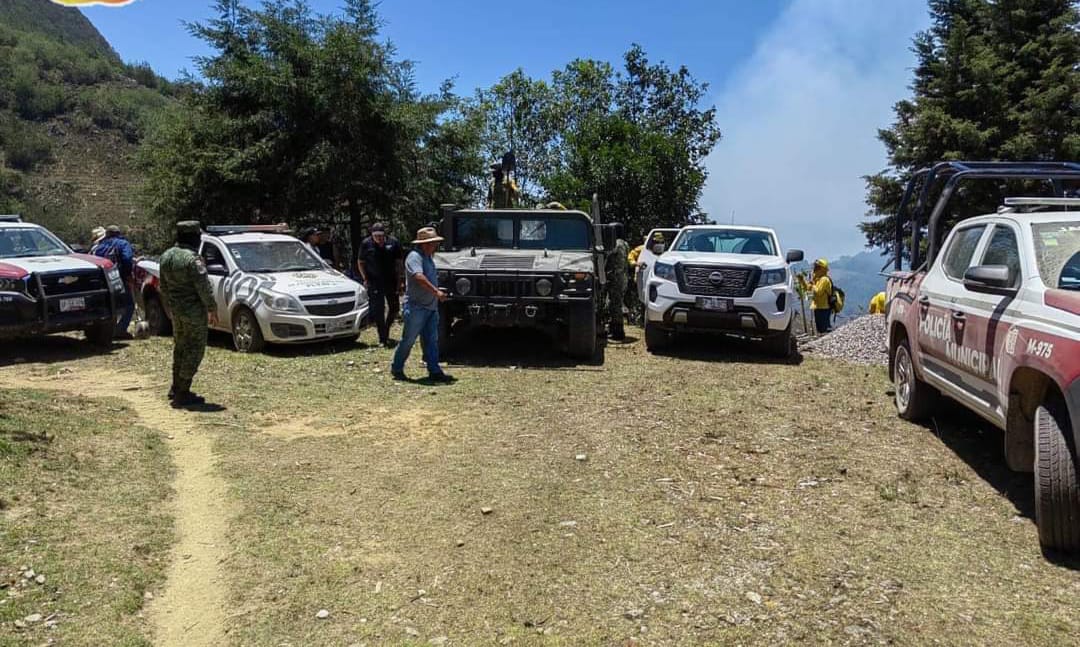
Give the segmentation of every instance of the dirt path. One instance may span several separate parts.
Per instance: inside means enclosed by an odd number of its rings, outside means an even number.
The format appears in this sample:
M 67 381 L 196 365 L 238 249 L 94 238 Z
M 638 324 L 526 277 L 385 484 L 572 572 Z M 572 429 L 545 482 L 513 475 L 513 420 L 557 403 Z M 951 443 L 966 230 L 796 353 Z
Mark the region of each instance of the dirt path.
M 36 376 L 16 375 L 20 368 L 0 369 L 0 385 L 7 387 L 25 387 L 64 391 L 90 397 L 120 397 L 138 414 L 140 424 L 165 434 L 176 469 L 174 508 L 178 540 L 172 551 L 164 589 L 149 603 L 148 614 L 153 626 L 155 644 L 166 647 L 181 646 L 189 647 L 223 644 L 227 597 L 221 564 L 227 557 L 226 535 L 229 511 L 225 481 L 215 472 L 211 436 L 199 423 L 197 414 L 171 409 L 163 395 L 164 387 L 151 386 L 110 371 L 77 368 L 67 369 L 59 376 Z

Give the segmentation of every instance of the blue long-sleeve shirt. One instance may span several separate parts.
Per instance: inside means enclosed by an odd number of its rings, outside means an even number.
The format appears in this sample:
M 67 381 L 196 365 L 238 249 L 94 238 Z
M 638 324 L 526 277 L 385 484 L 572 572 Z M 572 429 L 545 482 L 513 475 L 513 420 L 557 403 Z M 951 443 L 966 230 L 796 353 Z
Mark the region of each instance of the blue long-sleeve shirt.
M 118 266 L 122 278 L 126 280 L 130 278 L 133 272 L 134 262 L 134 249 L 130 242 L 121 236 L 112 236 L 104 239 L 92 250 L 94 255 L 108 259 Z

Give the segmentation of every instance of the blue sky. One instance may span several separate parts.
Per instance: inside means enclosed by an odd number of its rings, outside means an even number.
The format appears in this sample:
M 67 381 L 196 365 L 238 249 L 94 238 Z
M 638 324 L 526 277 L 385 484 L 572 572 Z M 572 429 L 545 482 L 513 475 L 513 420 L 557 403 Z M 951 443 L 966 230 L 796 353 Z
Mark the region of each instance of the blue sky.
M 541 3 L 481 3 L 458 0 L 383 0 L 379 7 L 385 36 L 396 44 L 402 57 L 414 60 L 420 89 L 435 90 L 443 79 L 453 78 L 460 93 L 470 93 L 520 66 L 531 76 L 546 76 L 576 57 L 617 61 L 632 42 L 641 44 L 652 59 L 687 66 L 698 79 L 708 82 L 724 137 L 709 161 L 710 176 L 702 207 L 717 220 L 766 225 L 777 227 L 785 247 L 803 247 L 812 256 L 835 256 L 859 251 L 863 240 L 855 227 L 864 213 L 862 175 L 880 170 L 885 164 L 883 149 L 875 138 L 876 129 L 891 122 L 891 104 L 907 95 L 913 58 L 909 50 L 911 35 L 927 23 L 925 0 L 621 0 L 551 0 Z M 201 43 L 188 35 L 182 22 L 204 20 L 212 14 L 209 0 L 141 0 L 122 8 L 82 9 L 127 61 L 146 61 L 167 78 L 195 68 L 190 58 L 206 52 Z M 337 0 L 312 0 L 315 10 L 332 13 L 341 5 Z

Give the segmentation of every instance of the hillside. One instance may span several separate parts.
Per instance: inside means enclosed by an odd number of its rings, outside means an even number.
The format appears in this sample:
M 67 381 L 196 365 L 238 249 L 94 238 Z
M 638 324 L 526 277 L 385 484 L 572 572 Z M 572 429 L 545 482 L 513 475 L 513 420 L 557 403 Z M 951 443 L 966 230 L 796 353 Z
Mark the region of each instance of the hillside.
M 124 64 L 95 27 L 76 9 L 60 7 L 47 0 L 4 0 L 0 5 L 0 212 L 15 212 L 44 225 L 72 243 L 86 243 L 92 226 L 118 224 L 134 229 L 135 239 L 144 238 L 147 219 L 138 199 L 141 179 L 136 167 L 137 146 L 150 119 L 168 105 L 175 87 L 159 78 L 147 67 Z

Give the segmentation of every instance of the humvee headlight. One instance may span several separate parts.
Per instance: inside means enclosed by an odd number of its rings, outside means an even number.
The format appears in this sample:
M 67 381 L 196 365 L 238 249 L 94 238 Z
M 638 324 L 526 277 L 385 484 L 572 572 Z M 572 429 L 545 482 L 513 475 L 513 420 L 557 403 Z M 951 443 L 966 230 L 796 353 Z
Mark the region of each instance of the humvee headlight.
M 455 282 L 455 290 L 458 295 L 466 296 L 471 293 L 472 283 L 468 278 L 462 277 Z
M 536 283 L 536 290 L 538 295 L 542 297 L 547 297 L 551 295 L 553 288 L 552 281 L 546 278 L 541 278 Z

